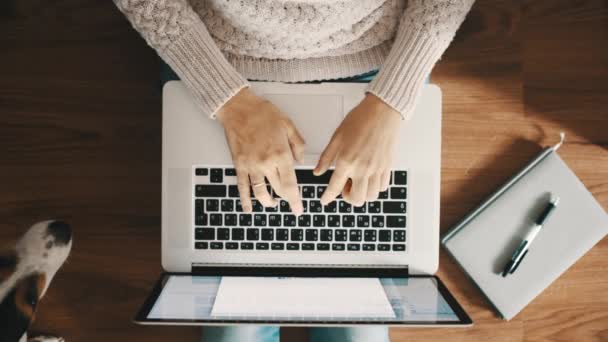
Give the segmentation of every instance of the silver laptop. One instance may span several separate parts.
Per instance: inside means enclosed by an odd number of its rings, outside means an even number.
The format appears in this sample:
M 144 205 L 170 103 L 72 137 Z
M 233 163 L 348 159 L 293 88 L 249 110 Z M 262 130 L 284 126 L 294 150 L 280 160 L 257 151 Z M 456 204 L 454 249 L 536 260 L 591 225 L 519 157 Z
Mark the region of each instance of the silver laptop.
M 265 208 L 254 199 L 252 214 L 242 212 L 231 157 L 221 125 L 201 114 L 184 84 L 174 80 L 166 84 L 163 91 L 162 210 L 162 264 L 165 271 L 134 321 L 144 324 L 248 324 L 319 325 L 380 324 L 395 325 L 469 325 L 470 319 L 434 274 L 438 268 L 441 130 L 441 92 L 437 86 L 425 85 L 413 118 L 403 123 L 395 155 L 390 187 L 377 200 L 356 208 L 341 199 L 324 206 L 319 201 L 332 172 L 316 178 L 311 172 L 334 131 L 349 111 L 363 99 L 366 84 L 346 83 L 294 84 L 253 82 L 251 89 L 257 94 L 270 100 L 292 119 L 307 143 L 304 160 L 295 168 L 305 212 L 297 218 L 290 212 L 287 202 L 281 200 L 278 208 Z

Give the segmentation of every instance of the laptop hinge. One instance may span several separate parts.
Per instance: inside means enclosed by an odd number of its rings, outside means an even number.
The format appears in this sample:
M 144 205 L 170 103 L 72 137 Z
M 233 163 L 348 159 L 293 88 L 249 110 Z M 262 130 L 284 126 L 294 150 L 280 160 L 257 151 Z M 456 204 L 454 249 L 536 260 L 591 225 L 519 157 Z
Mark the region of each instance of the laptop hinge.
M 313 277 L 356 277 L 379 278 L 404 278 L 409 276 L 408 265 L 375 265 L 371 266 L 367 265 L 313 265 L 291 264 L 212 264 L 194 263 L 191 268 L 191 274 L 205 276 L 251 276 Z

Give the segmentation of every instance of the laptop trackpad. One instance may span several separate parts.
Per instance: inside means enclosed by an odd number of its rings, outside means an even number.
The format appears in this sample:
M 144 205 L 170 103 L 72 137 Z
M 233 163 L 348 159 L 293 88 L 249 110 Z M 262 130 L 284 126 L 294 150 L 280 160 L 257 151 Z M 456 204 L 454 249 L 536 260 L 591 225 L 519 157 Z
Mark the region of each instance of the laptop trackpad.
M 256 277 L 223 277 L 221 281 L 211 313 L 212 317 L 232 317 L 236 316 L 247 317 L 338 317 L 395 318 L 395 314 L 382 286 L 378 278 L 312 278 Z
M 294 123 L 300 133 L 304 138 L 306 142 L 305 154 L 319 154 L 324 150 L 335 130 L 341 122 L 344 116 L 344 101 L 341 95 L 299 94 L 263 94 L 262 96 L 272 102 L 288 116 Z

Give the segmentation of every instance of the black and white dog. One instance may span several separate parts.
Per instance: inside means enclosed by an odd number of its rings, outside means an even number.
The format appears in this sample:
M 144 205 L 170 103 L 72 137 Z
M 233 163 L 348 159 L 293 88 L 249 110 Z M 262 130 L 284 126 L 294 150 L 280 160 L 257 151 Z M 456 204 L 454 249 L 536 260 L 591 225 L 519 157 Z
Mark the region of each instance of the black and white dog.
M 27 331 L 34 318 L 38 304 L 48 288 L 51 281 L 58 270 L 63 264 L 69 255 L 72 244 L 72 232 L 69 225 L 60 221 L 44 221 L 33 225 L 20 240 L 15 247 L 5 251 L 0 251 L 0 342 L 56 342 L 65 341 L 61 338 L 44 336 L 28 339 Z

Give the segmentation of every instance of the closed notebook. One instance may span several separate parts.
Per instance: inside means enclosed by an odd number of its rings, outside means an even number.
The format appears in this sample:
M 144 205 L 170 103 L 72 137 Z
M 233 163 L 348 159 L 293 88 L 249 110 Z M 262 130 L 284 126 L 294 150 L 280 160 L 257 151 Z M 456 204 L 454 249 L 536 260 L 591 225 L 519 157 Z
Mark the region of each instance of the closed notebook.
M 503 186 L 450 230 L 442 239 L 443 245 L 487 298 L 503 319 L 510 320 L 608 233 L 608 215 L 557 153 L 560 144 L 546 149 Z M 516 271 L 506 277 L 501 277 L 502 270 L 521 241 L 552 196 L 560 198 L 558 206 L 531 245 L 528 253 Z

